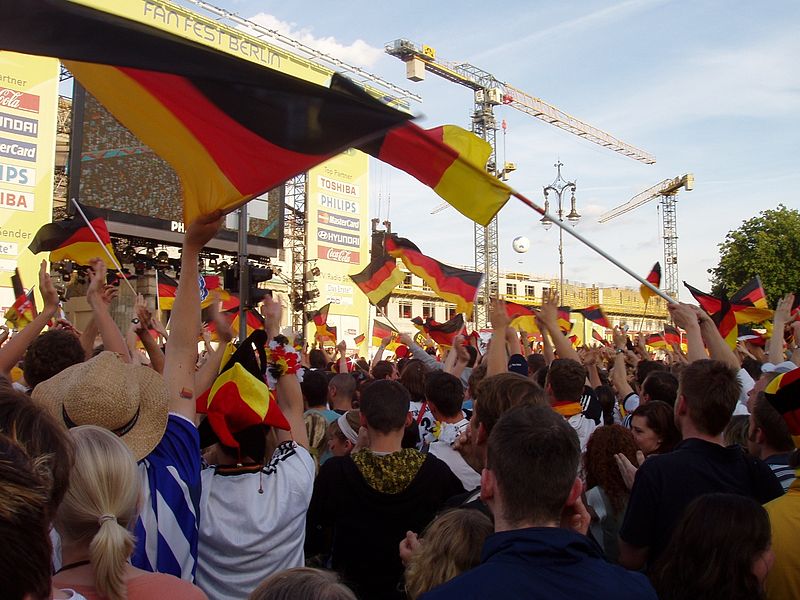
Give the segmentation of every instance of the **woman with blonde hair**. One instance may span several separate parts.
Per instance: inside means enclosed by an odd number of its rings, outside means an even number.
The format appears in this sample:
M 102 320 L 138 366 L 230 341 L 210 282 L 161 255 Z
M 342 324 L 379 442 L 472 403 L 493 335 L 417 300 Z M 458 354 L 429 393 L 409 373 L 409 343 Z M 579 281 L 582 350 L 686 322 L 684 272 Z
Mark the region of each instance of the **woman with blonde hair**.
M 141 482 L 136 464 L 129 449 L 117 436 L 105 429 L 94 426 L 78 426 L 69 431 L 75 445 L 75 462 L 70 474 L 69 488 L 56 514 L 54 525 L 61 537 L 63 565 L 54 577 L 55 586 L 73 589 L 90 600 L 141 600 L 159 597 L 168 597 L 172 600 L 202 600 L 207 598 L 203 592 L 190 583 L 169 575 L 144 571 L 134 567 L 128 562 L 136 542 L 131 529 L 137 518 L 140 501 Z
M 481 552 L 485 540 L 493 531 L 493 526 L 489 518 L 480 511 L 472 509 L 456 509 L 441 514 L 429 524 L 408 560 L 405 575 L 406 592 L 409 599 L 414 600 L 424 593 L 439 585 L 480 564 Z

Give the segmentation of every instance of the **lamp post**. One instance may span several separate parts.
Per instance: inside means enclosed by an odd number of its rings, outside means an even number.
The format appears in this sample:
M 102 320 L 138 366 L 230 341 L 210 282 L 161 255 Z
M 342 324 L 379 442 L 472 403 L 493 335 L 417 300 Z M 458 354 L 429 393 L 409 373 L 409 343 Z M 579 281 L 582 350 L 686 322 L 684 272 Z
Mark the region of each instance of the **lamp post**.
M 576 209 L 576 196 L 575 198 L 576 185 L 574 181 L 571 182 L 564 179 L 561 174 L 561 168 L 563 165 L 559 159 L 554 165 L 557 169 L 557 177 L 551 184 L 543 188 L 545 202 L 544 205 L 545 212 L 549 213 L 549 193 L 555 194 L 558 204 L 557 214 L 559 221 L 563 222 L 564 217 L 575 227 L 581 216 Z M 563 293 L 564 273 L 563 238 L 563 230 L 559 227 L 559 256 L 560 272 L 559 295 L 562 301 L 564 297 Z M 565 216 L 562 200 L 565 191 L 571 191 L 571 211 Z M 546 216 L 541 219 L 542 226 L 547 230 L 553 225 L 552 221 Z

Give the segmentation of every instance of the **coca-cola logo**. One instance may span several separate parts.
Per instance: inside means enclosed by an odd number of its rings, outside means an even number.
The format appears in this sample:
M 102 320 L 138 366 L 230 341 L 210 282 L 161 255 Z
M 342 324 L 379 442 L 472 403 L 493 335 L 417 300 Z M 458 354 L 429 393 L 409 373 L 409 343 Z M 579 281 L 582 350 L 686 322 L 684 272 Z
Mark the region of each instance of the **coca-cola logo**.
M 320 245 L 318 248 L 318 258 L 341 263 L 349 263 L 351 264 L 360 262 L 360 253 L 352 250 L 338 249 Z
M 0 88 L 0 106 L 4 107 L 17 109 L 32 112 L 39 112 L 39 107 L 40 101 L 39 96 L 17 91 L 9 88 Z

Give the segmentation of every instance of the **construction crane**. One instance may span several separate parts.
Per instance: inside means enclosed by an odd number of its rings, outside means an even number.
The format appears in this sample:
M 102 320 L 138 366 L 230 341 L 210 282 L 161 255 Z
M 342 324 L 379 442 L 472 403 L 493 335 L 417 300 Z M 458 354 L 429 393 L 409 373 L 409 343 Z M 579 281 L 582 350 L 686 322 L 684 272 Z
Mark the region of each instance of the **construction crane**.
M 398 39 L 385 44 L 385 52 L 406 62 L 406 75 L 409 80 L 422 81 L 427 70 L 449 81 L 468 87 L 474 94 L 474 107 L 472 115 L 472 131 L 491 145 L 492 151 L 486 167 L 489 172 L 498 177 L 510 171 L 505 164 L 499 169 L 496 162 L 496 135 L 497 125 L 494 114 L 494 106 L 507 105 L 606 148 L 647 164 L 652 164 L 656 161 L 654 156 L 584 122 L 543 101 L 499 80 L 491 74 L 467 63 L 450 63 L 437 59 L 435 49 L 426 45 L 420 45 L 405 39 Z M 496 296 L 499 279 L 499 263 L 497 217 L 486 227 L 475 224 L 474 234 L 475 248 L 475 267 L 477 271 L 485 273 L 484 285 L 475 304 L 474 322 L 478 328 L 486 325 L 490 298 Z
M 661 287 L 672 297 L 677 300 L 679 295 L 678 281 L 677 228 L 676 212 L 677 196 L 681 188 L 691 192 L 694 186 L 694 176 L 691 172 L 681 176 L 665 180 L 638 194 L 626 203 L 615 208 L 604 214 L 598 219 L 598 223 L 604 223 L 612 219 L 629 212 L 654 199 L 660 199 L 660 206 L 662 214 L 661 234 L 663 239 L 664 251 L 664 280 Z

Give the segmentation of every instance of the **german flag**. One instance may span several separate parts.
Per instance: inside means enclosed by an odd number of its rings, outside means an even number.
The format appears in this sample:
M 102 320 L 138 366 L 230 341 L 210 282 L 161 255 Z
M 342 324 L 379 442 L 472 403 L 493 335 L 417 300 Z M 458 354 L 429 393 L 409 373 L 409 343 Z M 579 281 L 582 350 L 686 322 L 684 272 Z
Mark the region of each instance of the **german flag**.
M 452 346 L 455 337 L 465 331 L 465 326 L 463 314 L 458 313 L 451 319 L 444 323 L 440 323 L 431 318 L 427 318 L 424 323 L 419 316 L 412 320 L 417 328 L 427 334 L 433 341 L 442 346 Z
M 684 281 L 683 284 L 702 308 L 710 315 L 717 313 L 721 308 L 722 304 L 721 299 L 699 290 L 700 289 L 695 288 Z
M 796 447 L 800 447 L 800 367 L 786 373 L 780 375 L 771 381 L 764 390 L 766 398 L 775 409 L 784 418 Z
M 518 331 L 524 331 L 528 333 L 535 333 L 539 332 L 538 326 L 536 322 L 536 314 L 533 307 L 506 301 L 505 304 L 507 314 L 511 320 L 510 325 Z
M 472 313 L 474 301 L 483 279 L 483 274 L 446 265 L 421 253 L 418 247 L 406 239 L 393 235 L 385 237 L 385 248 L 389 255 L 396 258 L 401 258 L 407 269 L 418 276 L 433 289 L 440 298 L 455 304 L 457 313 L 465 313 L 468 319 Z
M 663 337 L 668 346 L 672 347 L 674 345 L 680 345 L 682 341 L 680 331 L 672 325 L 665 324 Z
M 365 293 L 370 302 L 376 306 L 383 305 L 388 302 L 389 295 L 403 281 L 405 276 L 401 270 L 397 268 L 396 259 L 384 253 L 381 255 L 374 257 L 364 270 L 354 275 L 349 276 L 360 290 Z
M 337 329 L 335 326 L 331 326 L 327 324 L 317 326 L 316 329 L 315 337 L 318 341 L 323 342 L 330 342 L 335 345 L 338 339 L 337 334 Z
M 84 213 L 103 244 L 100 244 L 85 221 L 78 215 L 69 219 L 46 224 L 39 229 L 29 246 L 30 251 L 34 254 L 49 251 L 49 262 L 55 262 L 69 260 L 81 265 L 89 265 L 92 259 L 97 258 L 107 261 L 107 252 L 113 256 L 114 252 L 106 222 L 93 211 L 87 208 L 83 208 Z
M 705 293 L 684 282 L 684 286 L 688 289 L 698 303 L 709 315 L 713 316 L 722 310 L 723 302 L 727 302 L 735 316 L 736 321 L 740 324 L 755 323 L 759 323 L 771 318 L 774 312 L 767 308 L 761 308 L 750 305 L 735 304 L 728 300 Z
M 571 321 L 571 307 L 566 306 L 562 306 L 558 308 L 558 324 L 561 331 L 566 335 L 572 328 L 573 324 Z
M 156 271 L 158 306 L 160 310 L 172 310 L 177 290 L 178 282 L 174 279 L 161 272 Z
M 609 345 L 608 341 L 596 330 L 592 328 L 592 338 L 597 341 L 601 343 L 602 345 L 607 346 Z
M 646 278 L 647 281 L 657 288 L 659 288 L 661 283 L 661 275 L 662 275 L 660 263 L 656 262 Z M 656 295 L 651 289 L 644 285 L 640 285 L 640 292 L 645 302 L 648 302 L 650 298 Z
M 393 327 L 387 324 L 385 324 L 377 320 L 373 321 L 372 334 L 372 346 L 380 347 L 381 343 L 384 338 L 391 337 L 393 341 L 385 348 L 388 350 L 393 351 L 401 345 L 395 341 L 398 334 L 398 331 Z
M 576 310 L 586 319 L 592 321 L 607 329 L 611 329 L 612 328 L 611 324 L 600 305 L 592 305 L 585 308 Z
M 662 349 L 666 349 L 669 347 L 663 335 L 659 333 L 654 333 L 647 336 L 645 341 L 646 345 L 655 348 Z
M 730 298 L 731 304 L 738 305 L 753 306 L 757 308 L 768 308 L 766 296 L 760 277 L 757 275 L 749 281 Z
M 753 330 L 750 326 L 744 325 L 738 325 L 738 341 L 745 341 L 756 346 L 764 348 L 766 344 L 766 337 L 762 334 Z
M 255 309 L 250 308 L 245 311 L 246 334 L 249 338 L 256 330 L 264 330 L 264 319 Z M 234 336 L 238 336 L 240 324 L 240 318 L 239 311 L 237 310 L 232 313 L 233 317 L 231 322 L 231 326 Z
M 318 326 L 324 325 L 326 324 L 331 303 L 330 302 L 319 309 L 314 311 L 309 312 L 307 316 L 307 320 L 312 322 Z
M 32 288 L 29 292 L 20 294 L 16 299 L 12 306 L 5 312 L 4 317 L 9 327 L 17 331 L 20 331 L 35 319 L 35 302 Z
M 360 334 L 354 338 L 354 345 L 359 346 L 365 341 L 366 337 L 364 333 Z
M 28 0 L 10 3 L 0 22 L 0 37 L 3 49 L 59 58 L 74 76 L 125 126 L 171 165 L 181 181 L 184 195 L 184 220 L 188 225 L 199 215 L 219 209 L 227 212 L 326 159 L 406 121 L 410 116 L 385 105 L 335 73 L 329 87 L 320 86 L 143 24 L 66 0 Z
M 454 125 L 446 125 L 427 130 L 421 128 L 412 123 L 406 123 L 386 133 L 383 137 L 359 146 L 361 150 L 380 160 L 406 172 L 434 190 L 437 194 L 468 218 L 482 225 L 486 226 L 508 200 L 512 190 L 500 180 L 487 172 L 486 165 L 492 151 L 490 144 L 474 134 Z
M 201 435 L 209 443 L 209 434 L 213 434 L 219 442 L 230 448 L 240 448 L 234 435 L 248 428 L 259 425 L 272 426 L 285 430 L 290 430 L 290 426 L 277 403 L 274 392 L 269 389 L 265 381 L 265 364 L 263 355 L 258 359 L 253 347 L 263 349 L 268 341 L 266 332 L 261 330 L 251 335 L 239 345 L 228 361 L 224 363 L 211 388 L 198 397 L 196 401 L 196 412 L 209 415 L 199 429 Z
M 738 339 L 738 328 L 736 315 L 728 299 L 723 297 L 721 300 L 721 306 L 719 311 L 711 316 L 721 335 L 731 349 L 735 349 Z

